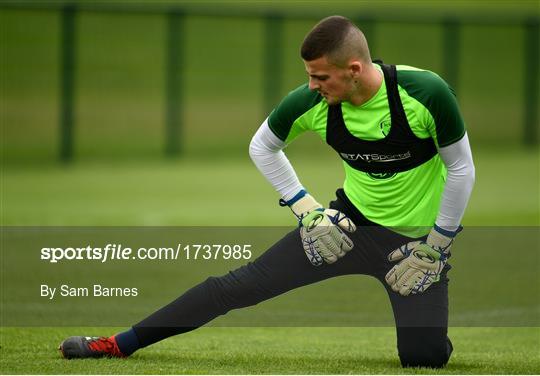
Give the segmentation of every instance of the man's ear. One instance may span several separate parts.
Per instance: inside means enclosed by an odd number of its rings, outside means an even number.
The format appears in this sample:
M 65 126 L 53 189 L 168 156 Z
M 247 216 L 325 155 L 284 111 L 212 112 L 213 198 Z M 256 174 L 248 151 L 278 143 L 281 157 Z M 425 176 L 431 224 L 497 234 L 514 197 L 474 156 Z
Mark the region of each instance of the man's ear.
M 357 77 L 361 75 L 364 69 L 364 66 L 362 62 L 358 60 L 352 60 L 349 64 L 349 69 L 350 73 L 353 78 Z

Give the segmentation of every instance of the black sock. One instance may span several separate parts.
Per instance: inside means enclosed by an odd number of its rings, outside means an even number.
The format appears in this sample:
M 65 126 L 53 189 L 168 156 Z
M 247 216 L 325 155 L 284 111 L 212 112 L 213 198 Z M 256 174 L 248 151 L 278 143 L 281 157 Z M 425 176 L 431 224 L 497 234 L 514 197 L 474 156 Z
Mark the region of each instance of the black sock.
M 132 327 L 128 330 L 120 333 L 114 336 L 119 349 L 125 356 L 129 356 L 141 347 L 137 336 Z

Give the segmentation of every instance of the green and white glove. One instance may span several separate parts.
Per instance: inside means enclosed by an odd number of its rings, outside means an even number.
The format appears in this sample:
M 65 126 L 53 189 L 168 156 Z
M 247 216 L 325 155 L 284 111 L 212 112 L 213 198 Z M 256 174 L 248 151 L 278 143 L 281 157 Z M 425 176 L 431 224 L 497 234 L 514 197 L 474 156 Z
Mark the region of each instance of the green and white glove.
M 441 273 L 450 255 L 450 249 L 455 237 L 461 230 L 461 226 L 454 232 L 447 231 L 435 225 L 428 235 L 426 241 L 416 241 L 410 242 L 391 252 L 388 256 L 388 260 L 392 262 L 400 262 L 387 273 L 385 278 L 392 290 L 404 296 L 421 293 L 431 286 L 432 283 L 439 281 Z
M 356 227 L 352 221 L 344 214 L 334 209 L 324 209 L 310 194 L 303 190 L 289 201 L 280 200 L 280 205 L 284 206 L 288 205 L 299 220 L 300 234 L 302 241 L 302 245 L 308 259 L 313 265 L 318 266 L 322 265 L 323 261 L 332 264 L 352 249 L 354 245 L 351 239 L 346 235 L 344 231 L 351 233 L 355 231 Z

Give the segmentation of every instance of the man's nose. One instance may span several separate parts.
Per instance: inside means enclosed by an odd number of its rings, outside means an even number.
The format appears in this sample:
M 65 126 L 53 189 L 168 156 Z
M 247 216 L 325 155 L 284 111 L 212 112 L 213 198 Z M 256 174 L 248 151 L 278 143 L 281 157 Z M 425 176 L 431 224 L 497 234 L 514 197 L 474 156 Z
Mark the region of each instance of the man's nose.
M 309 81 L 309 89 L 312 90 L 316 90 L 320 88 L 320 85 L 314 81 L 314 80 L 310 78 Z

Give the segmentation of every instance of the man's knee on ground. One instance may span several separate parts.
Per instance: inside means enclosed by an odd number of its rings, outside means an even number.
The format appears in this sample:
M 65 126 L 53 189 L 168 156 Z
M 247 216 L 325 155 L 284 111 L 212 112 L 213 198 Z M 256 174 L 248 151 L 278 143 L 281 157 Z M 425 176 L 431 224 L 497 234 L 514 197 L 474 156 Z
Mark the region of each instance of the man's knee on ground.
M 453 349 L 450 341 L 446 335 L 446 331 L 442 332 L 439 328 L 419 328 L 415 336 L 415 328 L 408 328 L 408 335 L 404 336 L 402 330 L 398 345 L 398 350 L 401 363 L 403 367 L 415 367 L 442 368 L 447 364 Z
M 438 350 L 434 349 L 421 349 L 417 350 L 412 349 L 399 353 L 401 363 L 403 368 L 412 367 L 441 368 L 445 366 L 449 359 L 449 355 L 447 351 Z

